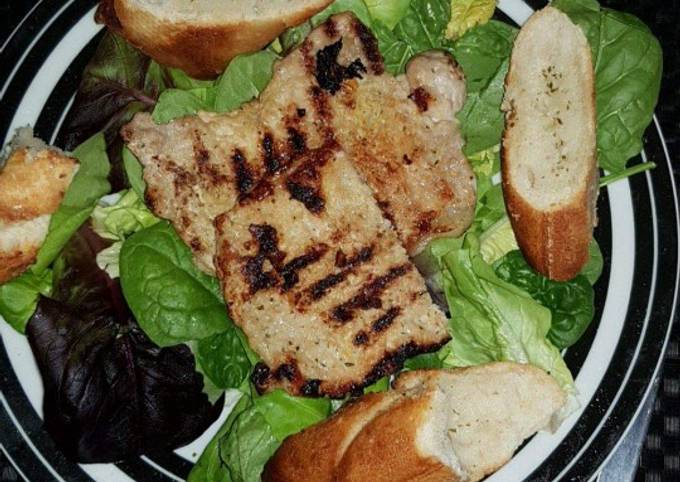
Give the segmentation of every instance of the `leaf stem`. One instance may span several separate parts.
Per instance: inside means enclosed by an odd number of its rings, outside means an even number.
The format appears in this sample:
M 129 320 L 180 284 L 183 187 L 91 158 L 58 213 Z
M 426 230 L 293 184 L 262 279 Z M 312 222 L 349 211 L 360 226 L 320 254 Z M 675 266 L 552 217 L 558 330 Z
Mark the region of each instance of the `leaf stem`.
M 601 178 L 600 177 L 599 187 L 601 188 L 639 173 L 655 168 L 656 164 L 652 162 L 645 162 L 631 167 L 617 173 L 610 174 Z

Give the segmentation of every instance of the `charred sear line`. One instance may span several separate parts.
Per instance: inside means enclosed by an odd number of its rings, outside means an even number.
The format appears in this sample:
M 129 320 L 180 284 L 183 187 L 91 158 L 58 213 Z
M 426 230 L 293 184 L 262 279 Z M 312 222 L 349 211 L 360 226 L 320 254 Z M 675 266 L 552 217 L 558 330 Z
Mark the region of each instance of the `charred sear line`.
M 292 127 L 287 128 L 288 134 L 288 141 L 289 147 L 291 151 L 291 158 L 300 156 L 305 153 L 306 149 L 306 140 L 304 135 L 298 130 Z
M 377 204 L 383 215 L 385 219 L 389 220 L 394 226 L 395 224 L 395 220 L 392 212 L 390 202 L 386 201 L 377 200 Z
M 271 377 L 271 372 L 269 368 L 266 364 L 262 362 L 258 362 L 254 367 L 250 377 L 251 381 L 259 392 L 265 388 L 268 384 Z
M 367 73 L 366 68 L 358 57 L 347 66 L 343 66 L 338 63 L 338 56 L 342 47 L 342 38 L 336 42 L 325 47 L 317 52 L 316 57 L 316 63 L 315 76 L 318 83 L 321 88 L 333 94 L 339 90 L 344 80 L 354 78 L 362 78 L 361 73 Z
M 384 65 L 382 55 L 380 54 L 379 47 L 377 40 L 370 31 L 359 21 L 355 19 L 353 26 L 355 32 L 361 43 L 364 53 L 370 64 L 372 73 L 376 75 L 380 75 L 384 73 Z
M 236 187 L 240 195 L 246 195 L 255 185 L 253 175 L 248 166 L 245 157 L 240 149 L 235 149 L 232 158 L 232 162 L 236 180 Z
M 367 344 L 369 340 L 369 338 L 365 331 L 361 330 L 354 336 L 353 343 L 356 346 L 363 346 Z
M 276 286 L 279 282 L 279 278 L 276 271 L 280 267 L 285 256 L 283 252 L 278 249 L 278 237 L 276 229 L 271 226 L 266 224 L 260 225 L 250 224 L 249 231 L 258 244 L 258 251 L 255 256 L 247 257 L 241 272 L 248 283 L 251 295 L 262 289 L 267 289 Z M 264 264 L 267 259 L 275 269 L 268 271 L 264 271 Z
M 287 291 L 294 287 L 299 281 L 299 271 L 316 262 L 327 252 L 328 246 L 324 244 L 320 244 L 318 245 L 307 249 L 304 254 L 293 259 L 284 265 L 281 270 L 280 273 L 283 279 L 282 291 Z
M 321 380 L 315 379 L 310 379 L 303 383 L 300 389 L 301 395 L 305 396 L 314 397 L 318 397 L 320 394 L 320 390 Z
M 430 101 L 432 100 L 432 96 L 430 94 L 425 88 L 421 86 L 413 90 L 407 97 L 414 102 L 420 113 L 428 111 Z
M 436 219 L 437 215 L 436 211 L 431 210 L 420 214 L 416 222 L 414 227 L 417 232 L 423 234 L 432 231 L 432 222 Z
M 263 137 L 262 142 L 263 163 L 268 174 L 272 175 L 277 173 L 282 167 L 281 163 L 279 159 L 276 154 L 275 150 L 274 141 L 270 133 L 265 133 Z
M 335 23 L 332 18 L 330 18 L 323 24 L 324 32 L 325 32 L 327 36 L 332 38 L 337 36 L 338 32 L 337 31 L 337 27 Z
M 399 315 L 401 311 L 401 308 L 397 306 L 391 308 L 383 315 L 374 321 L 371 325 L 371 329 L 374 333 L 378 333 L 383 331 L 390 327 L 393 322 Z
M 281 364 L 278 368 L 274 373 L 274 378 L 279 381 L 286 380 L 292 382 L 296 380 L 300 376 L 297 364 L 295 361 L 287 363 Z
M 341 249 L 336 253 L 335 266 L 342 269 L 340 272 L 331 274 L 312 284 L 307 291 L 309 298 L 313 301 L 317 301 L 325 296 L 331 288 L 339 284 L 360 265 L 370 260 L 373 255 L 373 246 L 368 246 L 361 249 L 352 256 L 348 258 Z
M 325 208 L 325 201 L 321 193 L 321 176 L 319 170 L 329 159 L 332 154 L 332 149 L 324 147 L 309 152 L 309 157 L 294 171 L 289 175 L 286 181 L 286 187 L 290 194 L 291 198 L 303 203 L 308 210 L 314 214 L 318 214 Z
M 380 296 L 387 287 L 397 279 L 408 273 L 412 268 L 411 263 L 405 263 L 391 268 L 384 274 L 366 283 L 356 295 L 347 301 L 337 306 L 331 310 L 330 315 L 331 319 L 337 322 L 345 323 L 353 319 L 356 310 L 365 310 L 373 308 L 382 308 L 382 303 Z

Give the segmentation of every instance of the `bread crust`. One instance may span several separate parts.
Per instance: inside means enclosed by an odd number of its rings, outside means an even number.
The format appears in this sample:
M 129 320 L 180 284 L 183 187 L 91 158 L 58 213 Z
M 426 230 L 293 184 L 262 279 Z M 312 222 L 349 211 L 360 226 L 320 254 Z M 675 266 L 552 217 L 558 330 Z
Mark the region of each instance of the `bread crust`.
M 599 177 L 595 141 L 595 100 L 594 75 L 592 69 L 587 69 L 581 83 L 582 93 L 588 100 L 586 104 L 589 108 L 581 120 L 592 126 L 592 145 L 585 148 L 587 158 L 579 160 L 578 168 L 584 165 L 585 177 L 577 193 L 568 201 L 549 209 L 540 209 L 532 205 L 519 191 L 511 175 L 514 163 L 520 164 L 524 160 L 514 153 L 516 147 L 510 139 L 515 123 L 515 110 L 513 104 L 506 111 L 506 124 L 502 141 L 501 158 L 502 185 L 507 210 L 517 242 L 527 262 L 537 271 L 551 279 L 559 281 L 567 281 L 577 276 L 589 258 L 588 250 L 596 220 L 596 205 Z M 519 35 L 511 56 L 510 66 L 505 81 L 506 94 L 518 81 L 516 71 L 520 62 L 534 60 L 525 58 L 524 52 L 518 52 Z M 532 16 L 522 30 L 529 28 L 543 15 L 556 12 L 555 8 L 547 7 Z M 585 46 L 580 52 L 583 62 L 592 65 L 591 54 L 586 41 Z M 553 33 L 546 31 L 546 36 Z
M 336 482 L 363 482 L 369 480 L 373 482 L 441 482 L 445 481 L 456 482 L 461 480 L 453 471 L 434 458 L 420 455 L 416 440 L 419 429 L 432 401 L 434 391 L 428 390 L 424 396 L 412 398 L 406 397 L 392 408 L 372 420 L 360 433 L 348 448 L 336 469 Z
M 389 408 L 398 399 L 394 392 L 386 392 L 366 395 L 360 399 L 345 406 L 325 422 L 310 427 L 293 437 L 287 438 L 266 465 L 262 477 L 263 482 L 289 482 L 308 481 L 313 482 L 334 481 L 335 468 L 354 435 L 377 414 Z
M 201 79 L 214 78 L 223 71 L 229 60 L 240 54 L 260 50 L 273 40 L 287 28 L 300 24 L 329 4 L 331 0 L 316 0 L 301 8 L 291 10 L 284 16 L 254 20 L 237 20 L 229 23 L 171 22 L 146 10 L 138 8 L 125 0 L 103 0 L 97 12 L 97 21 L 104 23 L 136 47 L 163 65 L 180 68 L 193 77 Z
M 34 263 L 40 246 L 38 245 L 33 245 L 29 243 L 25 244 L 9 252 L 0 252 L 0 285 L 22 274 L 28 267 Z

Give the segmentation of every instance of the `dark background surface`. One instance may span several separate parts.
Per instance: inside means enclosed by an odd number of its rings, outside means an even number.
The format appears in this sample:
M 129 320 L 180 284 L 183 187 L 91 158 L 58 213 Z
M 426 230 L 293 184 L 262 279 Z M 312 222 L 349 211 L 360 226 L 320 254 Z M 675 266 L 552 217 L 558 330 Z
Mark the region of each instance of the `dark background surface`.
M 680 482 L 680 326 L 676 320 L 667 353 L 652 418 L 639 460 L 636 482 Z M 660 40 L 664 55 L 664 71 L 660 97 L 656 112 L 662 128 L 673 164 L 676 183 L 680 172 L 680 162 L 676 161 L 680 153 L 680 0 L 600 0 L 601 4 L 631 13 L 643 20 Z M 1 46 L 21 20 L 35 4 L 36 0 L 0 0 L 0 44 Z M 0 481 L 18 480 L 13 470 L 4 463 L 0 452 Z

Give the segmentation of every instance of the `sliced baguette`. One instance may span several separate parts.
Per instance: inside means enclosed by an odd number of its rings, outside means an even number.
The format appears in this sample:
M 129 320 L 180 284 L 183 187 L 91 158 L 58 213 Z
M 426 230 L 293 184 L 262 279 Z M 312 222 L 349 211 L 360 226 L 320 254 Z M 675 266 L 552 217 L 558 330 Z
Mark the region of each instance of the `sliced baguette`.
M 594 79 L 590 48 L 582 31 L 564 14 L 552 7 L 547 7 L 531 16 L 518 35 L 513 48 L 503 104 L 506 122 L 502 150 L 502 185 L 507 208 L 515 235 L 522 253 L 532 267 L 549 278 L 561 281 L 568 280 L 577 275 L 588 259 L 588 247 L 596 220 L 595 208 L 598 191 L 598 175 L 596 152 L 596 123 Z
M 104 23 L 131 43 L 161 64 L 179 68 L 196 78 L 213 78 L 223 71 L 228 61 L 239 54 L 256 51 L 264 47 L 289 27 L 300 24 L 329 4 L 330 0 L 107 0 L 102 0 L 95 16 L 99 22 Z
M 477 481 L 496 470 L 508 461 L 525 438 L 548 426 L 552 417 L 565 403 L 566 397 L 555 381 L 543 371 L 532 366 L 513 363 L 493 363 L 464 369 L 407 372 L 396 380 L 393 391 L 378 396 L 392 398 L 388 400 L 371 395 L 320 424 L 287 439 L 265 469 L 263 480 L 270 482 L 314 481 L 343 482 L 355 481 L 394 482 Z M 377 409 L 375 400 L 381 400 L 384 405 Z
M 51 215 L 59 206 L 78 166 L 76 160 L 49 146 L 33 137 L 31 128 L 21 128 L 17 132 L 9 148 L 10 152 L 4 165 L 0 164 L 0 235 L 0 285 L 19 275 L 35 262 L 37 253 L 47 234 Z

